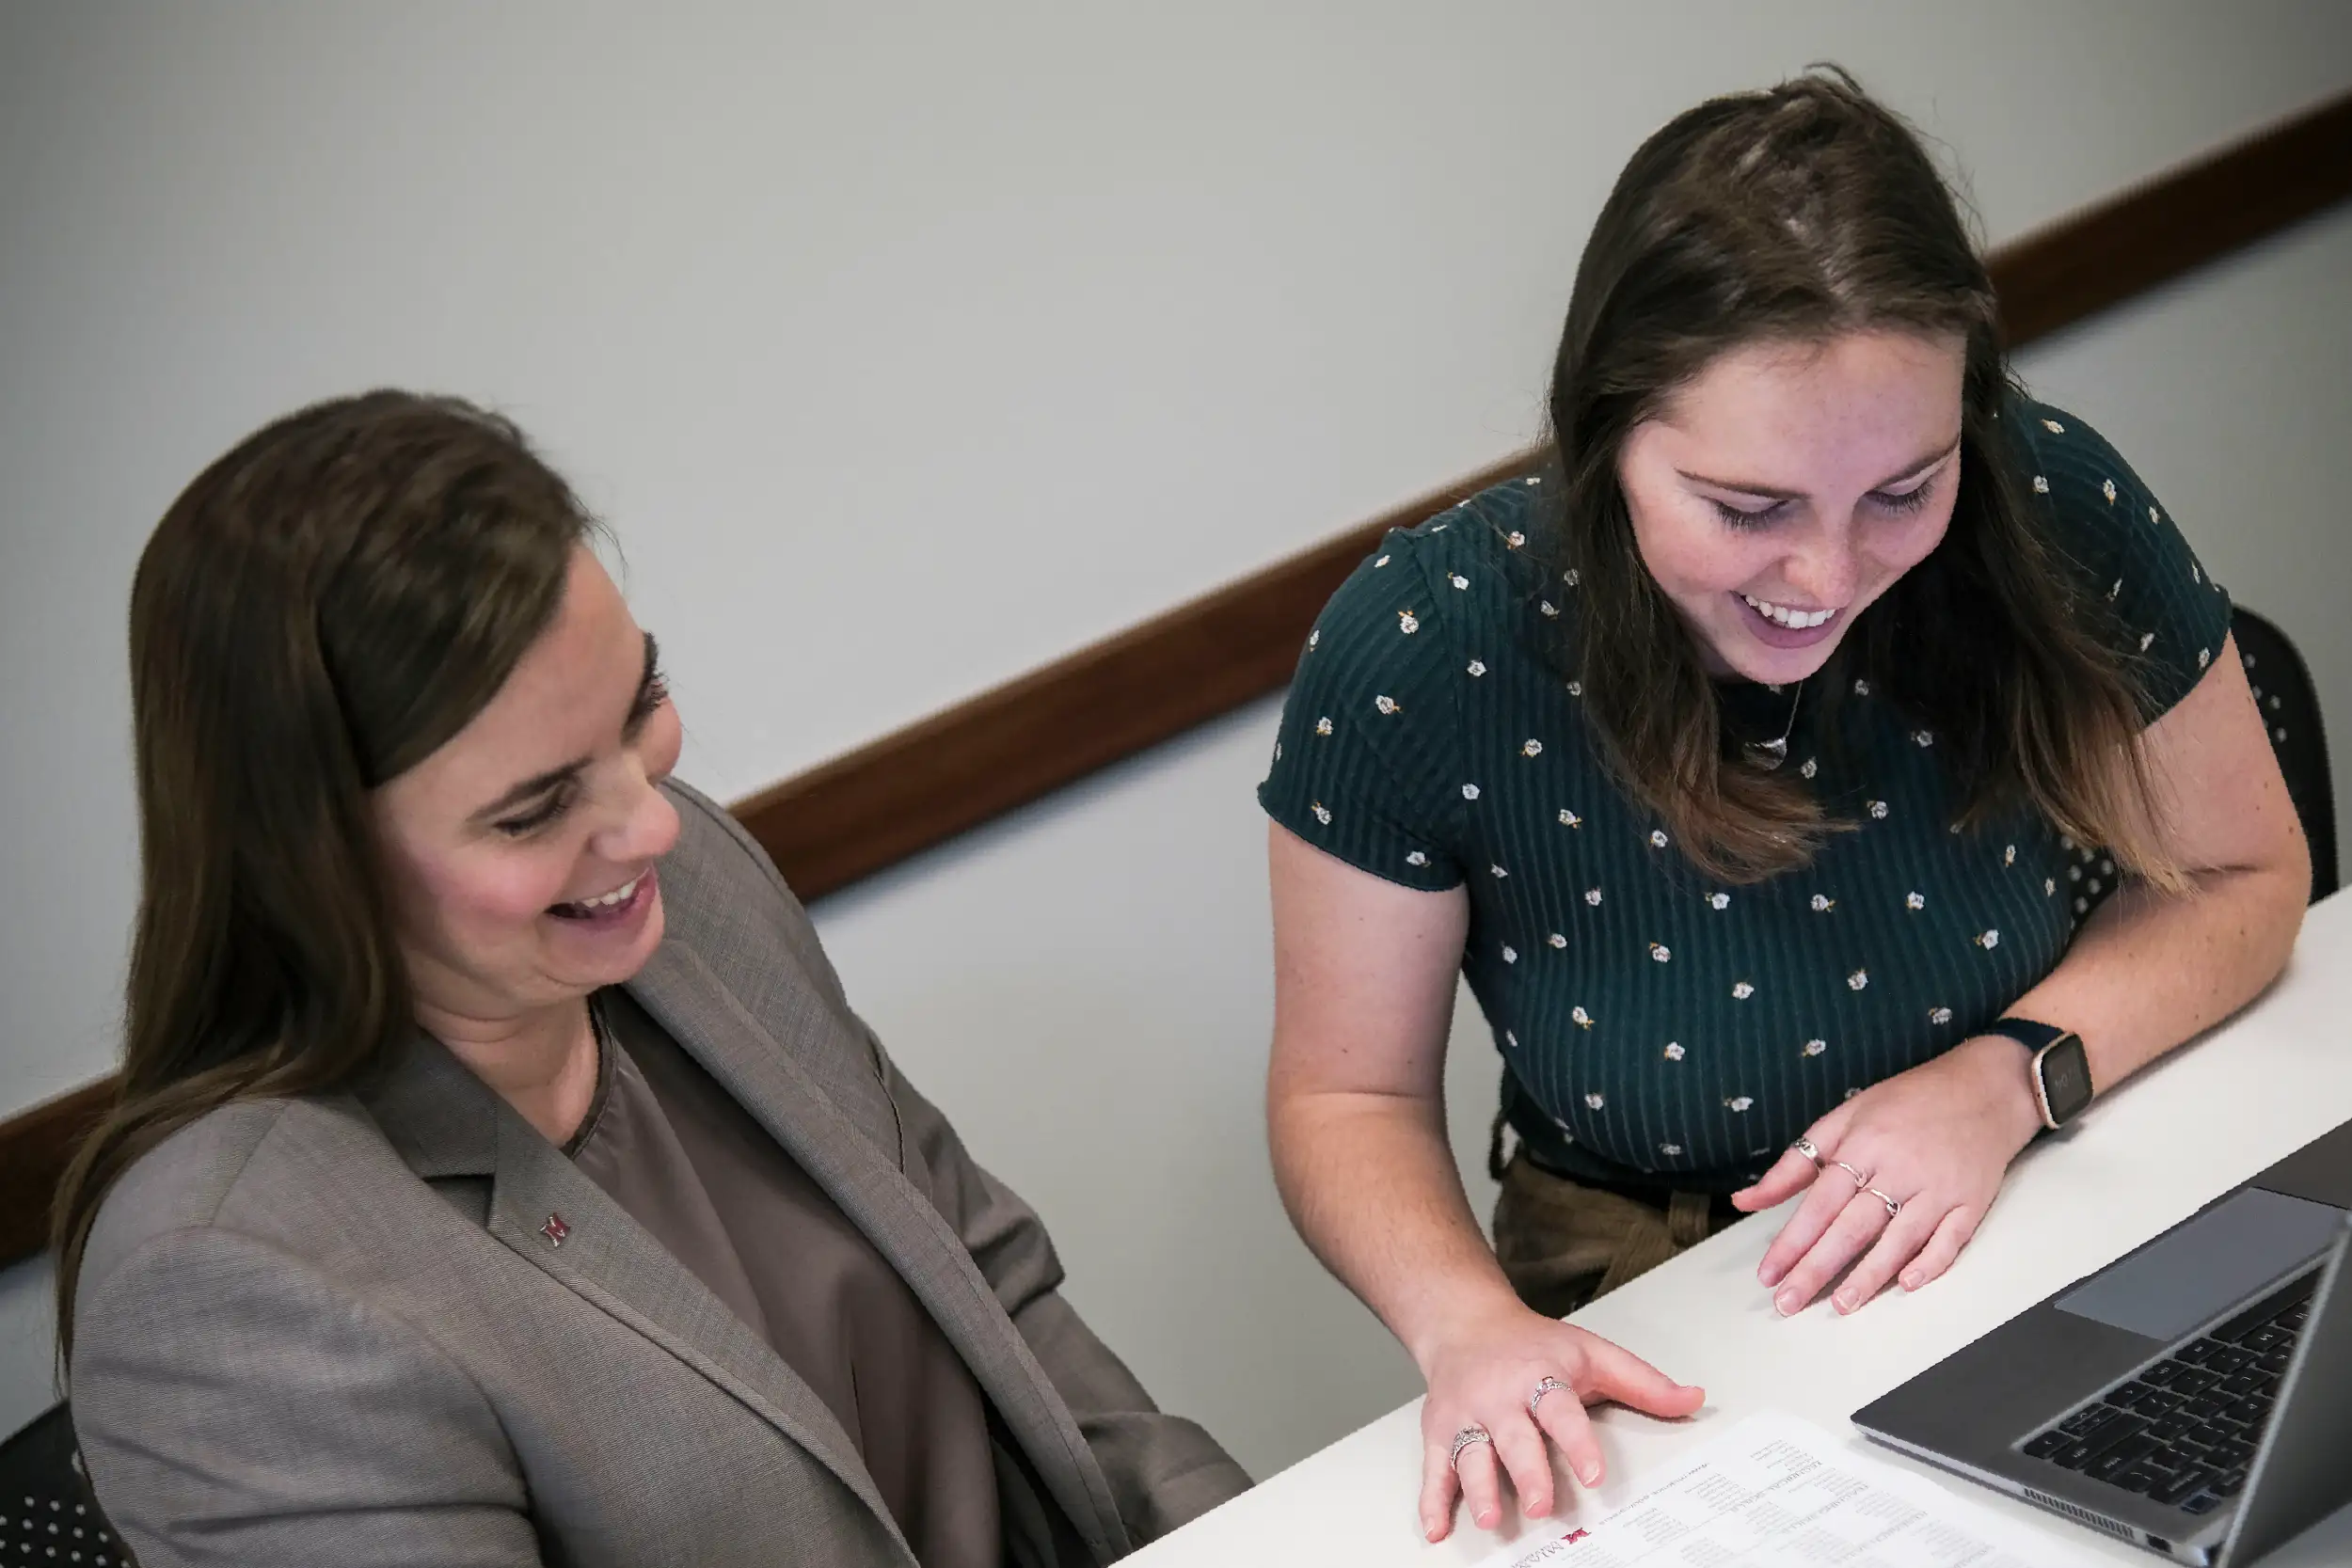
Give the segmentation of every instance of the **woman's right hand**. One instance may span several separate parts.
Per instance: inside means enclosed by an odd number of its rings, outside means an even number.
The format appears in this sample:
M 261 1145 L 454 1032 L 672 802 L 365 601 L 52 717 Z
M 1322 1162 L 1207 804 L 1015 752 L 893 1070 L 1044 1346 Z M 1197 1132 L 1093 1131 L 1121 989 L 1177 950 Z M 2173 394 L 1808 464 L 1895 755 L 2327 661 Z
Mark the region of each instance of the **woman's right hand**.
M 1276 962 L 1276 1028 L 1268 1072 L 1268 1134 L 1278 1189 L 1302 1237 L 1410 1349 L 1427 1383 L 1421 1522 L 1431 1542 L 1449 1534 L 1454 1502 L 1464 1495 L 1482 1527 L 1501 1520 L 1501 1475 L 1507 1470 L 1527 1516 L 1549 1514 L 1554 1503 L 1549 1449 L 1557 1444 L 1581 1480 L 1597 1482 L 1603 1464 L 1583 1403 L 1607 1399 L 1664 1418 L 1691 1415 L 1705 1400 L 1615 1345 L 1526 1308 L 1513 1292 L 1470 1211 L 1447 1137 L 1443 1093 L 1445 1048 L 1470 914 L 1467 890 L 1418 891 L 1389 882 L 1329 856 L 1277 824 L 1268 828 Z M 1454 1434 L 1472 1424 L 1494 1438 L 1463 1449 L 1458 1477 L 1452 1462 Z M 1528 1401 L 1547 1376 L 1568 1386 L 1528 1410 Z
M 1587 1487 L 1600 1483 L 1605 1463 L 1584 1405 L 1607 1399 L 1661 1418 L 1682 1418 L 1695 1412 L 1705 1401 L 1704 1389 L 1680 1384 L 1621 1347 L 1579 1327 L 1542 1316 L 1511 1298 L 1495 1300 L 1450 1323 L 1421 1358 L 1428 1387 L 1422 1417 L 1425 1461 L 1420 1516 L 1426 1539 L 1435 1543 L 1450 1533 L 1456 1497 L 1467 1497 L 1471 1516 L 1482 1528 L 1501 1522 L 1501 1478 L 1507 1473 L 1525 1517 L 1548 1516 L 1555 1502 L 1550 1448 L 1557 1447 L 1574 1476 Z M 1485 1429 L 1493 1440 L 1467 1445 L 1454 1463 L 1455 1434 L 1471 1425 Z M 1540 1400 L 1531 1417 L 1529 1401 L 1547 1376 L 1569 1386 Z

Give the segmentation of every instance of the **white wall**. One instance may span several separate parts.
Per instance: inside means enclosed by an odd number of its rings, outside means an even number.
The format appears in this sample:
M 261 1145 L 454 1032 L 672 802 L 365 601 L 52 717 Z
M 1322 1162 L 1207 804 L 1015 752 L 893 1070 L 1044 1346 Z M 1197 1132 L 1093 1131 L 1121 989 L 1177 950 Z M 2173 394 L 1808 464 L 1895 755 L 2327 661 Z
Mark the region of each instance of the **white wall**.
M 1667 8 L 1511 0 L 1416 7 L 1351 3 L 664 9 L 0 4 L 0 996 L 6 996 L 0 1109 L 57 1093 L 106 1066 L 134 872 L 120 620 L 131 563 L 156 515 L 199 466 L 256 423 L 309 398 L 388 381 L 469 392 L 521 417 L 621 532 L 642 616 L 661 633 L 690 726 L 689 776 L 739 794 L 1319 537 L 1528 440 L 1578 246 L 1610 179 L 1642 134 L 1697 97 L 1836 56 L 1954 148 L 1996 239 L 2352 82 L 2352 22 L 2337 0 L 1893 8 L 1856 1 Z M 1057 1227 L 1079 1302 L 1169 1403 L 1204 1418 L 1262 1475 L 1410 1394 L 1410 1368 L 1289 1236 L 1265 1175 L 1257 1096 L 1269 1005 L 1256 783 L 1273 714 L 1263 704 L 830 903 L 819 917 L 854 995 L 914 1074 Z M 2352 561 L 2321 493 L 2323 447 L 2344 424 L 2347 229 L 2337 219 L 2035 356 L 2028 369 L 2122 441 L 2233 587 L 2306 639 L 2340 712 L 2352 714 L 2352 634 L 2323 600 Z M 41 1400 L 37 1270 L 0 1275 L 0 1430 Z M 1463 1144 L 1483 1143 L 1492 1060 L 1467 1016 L 1454 1074 Z
M 2311 664 L 2324 713 L 2333 723 L 2334 783 L 2339 821 L 2352 831 L 2352 502 L 2346 501 L 2344 455 L 2352 436 L 2352 206 L 2344 206 L 2267 244 L 2225 260 L 2183 284 L 2141 298 L 2086 327 L 2043 341 L 2020 358 L 2037 392 L 2094 420 L 2159 497 L 2233 600 L 2280 623 Z

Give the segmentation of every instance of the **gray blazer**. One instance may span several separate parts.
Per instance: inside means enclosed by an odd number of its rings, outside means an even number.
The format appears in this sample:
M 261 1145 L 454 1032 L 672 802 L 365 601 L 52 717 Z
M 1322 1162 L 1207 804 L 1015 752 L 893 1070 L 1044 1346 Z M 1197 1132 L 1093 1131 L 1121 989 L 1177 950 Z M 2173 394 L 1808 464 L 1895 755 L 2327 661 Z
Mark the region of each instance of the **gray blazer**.
M 914 1560 L 842 1429 L 807 1384 L 572 1164 L 438 1044 L 421 1034 L 383 1081 L 350 1095 L 239 1104 L 211 1113 L 138 1161 L 103 1201 L 81 1273 L 71 1382 L 73 1418 L 100 1501 L 147 1568 L 177 1564 L 635 1568 L 797 1563 L 914 1568 Z M 1063 1273 L 1038 1215 L 973 1161 L 945 1119 L 907 1084 L 851 1009 L 801 906 L 742 828 L 706 797 L 672 784 L 684 832 L 661 867 L 666 939 L 628 989 L 760 1120 L 902 1275 L 972 1370 L 994 1409 L 1008 1543 L 1013 1563 L 1105 1562 L 1247 1488 L 1248 1479 L 1202 1430 L 1164 1414 L 1057 1292 Z

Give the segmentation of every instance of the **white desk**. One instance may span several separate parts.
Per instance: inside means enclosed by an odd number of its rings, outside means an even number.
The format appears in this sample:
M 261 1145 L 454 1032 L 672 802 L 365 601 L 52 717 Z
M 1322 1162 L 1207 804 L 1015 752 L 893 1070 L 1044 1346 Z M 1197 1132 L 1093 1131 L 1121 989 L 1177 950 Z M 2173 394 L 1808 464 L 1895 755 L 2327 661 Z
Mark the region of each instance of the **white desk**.
M 1759 1409 L 1783 1408 L 1978 1499 L 2041 1522 L 2087 1555 L 2144 1565 L 2160 1560 L 1871 1444 L 1849 1425 L 1851 1412 L 2074 1279 L 2092 1272 L 2352 1115 L 2352 891 L 2312 908 L 2286 975 L 2246 1013 L 2100 1100 L 2070 1133 L 2031 1148 L 2011 1171 L 2000 1200 L 1948 1275 L 1915 1296 L 1896 1291 L 1846 1319 L 1820 1304 L 1789 1321 L 1777 1317 L 1754 1272 L 1778 1223 L 1770 1217 L 1737 1226 L 1589 1307 L 1572 1319 L 1708 1391 L 1708 1404 L 1688 1423 L 1667 1424 L 1614 1407 L 1596 1411 L 1610 1473 L 1595 1500 L 1603 1509 L 1630 1498 L 1668 1460 Z M 1461 1513 L 1447 1542 L 1425 1544 L 1415 1522 L 1421 1453 L 1418 1401 L 1371 1424 L 1137 1554 L 1139 1568 L 1297 1562 L 1427 1568 L 1477 1561 L 1508 1537 L 1480 1530 Z M 2352 1508 L 2269 1560 L 2278 1568 L 2352 1564 Z M 1564 1509 L 1577 1493 L 1563 1480 Z

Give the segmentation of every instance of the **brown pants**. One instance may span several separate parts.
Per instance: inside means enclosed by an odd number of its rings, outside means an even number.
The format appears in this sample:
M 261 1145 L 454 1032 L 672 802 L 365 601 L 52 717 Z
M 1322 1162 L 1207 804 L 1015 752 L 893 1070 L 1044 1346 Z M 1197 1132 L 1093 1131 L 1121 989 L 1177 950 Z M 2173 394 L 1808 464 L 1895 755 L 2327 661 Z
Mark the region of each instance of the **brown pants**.
M 1708 1195 L 1674 1192 L 1662 1209 L 1618 1194 L 1589 1187 L 1536 1167 L 1522 1151 L 1515 1154 L 1502 1171 L 1494 1218 L 1495 1251 L 1508 1280 L 1531 1309 L 1561 1318 L 1698 1243 L 1740 1216 L 1718 1217 Z

